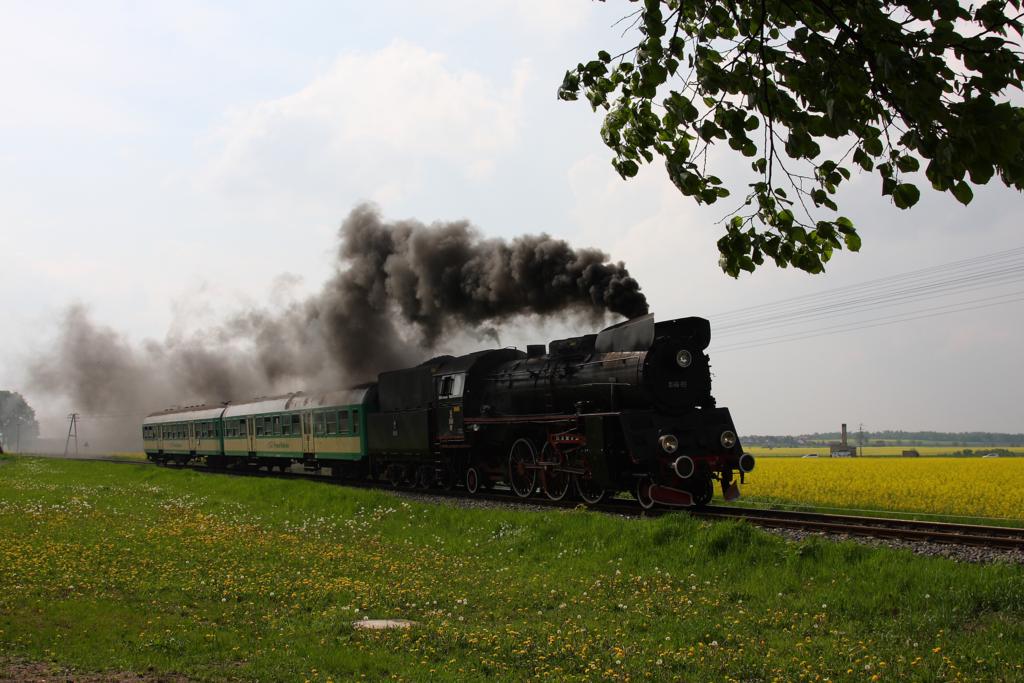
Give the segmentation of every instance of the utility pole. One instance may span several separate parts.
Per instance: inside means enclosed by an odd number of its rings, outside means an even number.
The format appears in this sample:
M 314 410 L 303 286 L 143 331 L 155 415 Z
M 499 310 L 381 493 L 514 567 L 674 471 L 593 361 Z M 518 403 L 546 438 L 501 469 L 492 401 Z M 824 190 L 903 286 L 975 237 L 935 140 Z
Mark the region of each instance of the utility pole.
M 863 451 L 864 445 L 864 424 L 859 422 L 859 429 L 858 438 L 860 449 L 860 455 L 862 456 L 864 455 Z
M 67 456 L 70 442 L 73 433 L 75 444 L 75 455 L 78 456 L 78 436 L 77 431 L 78 413 L 72 413 L 68 416 L 70 421 L 68 434 L 66 440 L 64 456 Z

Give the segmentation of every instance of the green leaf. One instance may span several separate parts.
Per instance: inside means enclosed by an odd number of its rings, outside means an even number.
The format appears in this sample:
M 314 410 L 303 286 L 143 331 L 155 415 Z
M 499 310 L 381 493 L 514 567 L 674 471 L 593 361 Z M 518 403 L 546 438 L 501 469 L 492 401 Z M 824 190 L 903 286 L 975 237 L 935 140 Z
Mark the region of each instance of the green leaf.
M 906 183 L 896 185 L 893 191 L 893 199 L 896 206 L 901 209 L 906 209 L 911 207 L 917 203 L 920 197 L 920 193 L 918 189 L 915 185 Z
M 638 167 L 637 163 L 629 159 L 617 159 L 612 161 L 612 165 L 623 178 L 630 178 L 635 176 L 638 171 Z
M 883 146 L 881 142 L 878 138 L 868 138 L 863 141 L 862 146 L 866 153 L 872 156 L 880 156 L 883 152 Z
M 952 188 L 952 192 L 958 201 L 964 205 L 968 205 L 973 199 L 973 192 L 969 185 L 964 181 L 960 181 Z
M 861 239 L 856 232 L 843 232 L 843 239 L 848 250 L 854 252 L 858 252 L 861 247 Z
M 897 166 L 901 172 L 913 172 L 919 170 L 919 161 L 913 156 L 906 155 L 899 158 L 897 162 Z

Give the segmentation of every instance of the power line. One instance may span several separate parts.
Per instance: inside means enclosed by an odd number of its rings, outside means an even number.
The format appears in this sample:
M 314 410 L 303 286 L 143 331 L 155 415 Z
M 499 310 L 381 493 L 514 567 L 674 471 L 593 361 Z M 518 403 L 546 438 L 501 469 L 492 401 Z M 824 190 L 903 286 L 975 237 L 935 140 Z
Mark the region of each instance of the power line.
M 803 333 L 796 333 L 792 336 L 786 335 L 773 338 L 754 340 L 749 343 L 739 343 L 714 349 L 715 353 L 748 349 L 788 342 L 808 339 L 864 329 L 867 329 L 905 322 L 982 309 L 1020 301 L 1024 301 L 1024 291 L 1013 293 L 1023 295 L 1016 298 L 981 305 L 942 311 L 923 315 L 905 317 L 889 316 L 887 320 L 882 318 L 856 322 L 837 326 L 809 334 Z M 961 304 L 952 304 L 956 306 Z
M 864 288 L 888 286 L 895 282 L 916 278 L 925 279 L 936 273 L 943 273 L 972 267 L 979 263 L 990 264 L 996 261 L 1024 256 L 1024 246 L 928 267 L 916 270 L 875 279 L 809 294 L 802 295 L 764 304 L 752 305 L 719 313 L 714 318 L 719 321 L 742 316 L 747 312 L 758 314 L 776 307 L 782 307 L 810 299 L 820 299 Z
M 934 266 L 765 304 L 735 309 L 713 317 L 716 322 L 714 340 L 730 339 L 724 346 L 714 346 L 715 352 L 746 349 L 836 334 L 1009 304 L 1024 300 L 1024 291 L 1015 291 L 919 309 L 915 304 L 940 297 L 961 296 L 972 292 L 997 289 L 1024 281 L 1024 246 Z M 850 320 L 826 327 L 813 327 L 821 321 L 846 318 L 854 315 L 908 305 L 910 310 L 895 314 Z M 791 328 L 786 334 L 765 337 L 757 335 L 780 328 Z M 730 340 L 744 336 L 756 338 Z M 724 317 L 725 324 L 717 324 Z

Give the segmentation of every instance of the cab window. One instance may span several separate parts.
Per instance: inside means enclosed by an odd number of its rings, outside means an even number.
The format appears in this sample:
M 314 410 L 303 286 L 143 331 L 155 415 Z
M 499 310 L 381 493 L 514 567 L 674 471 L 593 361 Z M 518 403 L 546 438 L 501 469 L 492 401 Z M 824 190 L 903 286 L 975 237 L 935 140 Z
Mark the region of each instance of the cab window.
M 457 374 L 440 376 L 437 380 L 437 395 L 439 399 L 458 398 L 462 396 L 463 392 L 463 387 L 465 376 L 464 372 Z

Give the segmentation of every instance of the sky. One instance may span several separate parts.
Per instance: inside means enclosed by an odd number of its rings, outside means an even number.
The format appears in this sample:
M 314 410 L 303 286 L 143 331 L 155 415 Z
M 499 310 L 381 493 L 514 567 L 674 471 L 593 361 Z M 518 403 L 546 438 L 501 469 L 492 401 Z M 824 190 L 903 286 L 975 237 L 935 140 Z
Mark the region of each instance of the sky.
M 1024 246 L 1021 195 L 997 182 L 977 190 L 969 207 L 926 189 L 914 210 L 901 212 L 879 194 L 878 176 L 856 174 L 838 201 L 858 226 L 864 245 L 859 255 L 839 251 L 822 277 L 768 266 L 734 280 L 718 270 L 716 241 L 729 206 L 699 207 L 678 194 L 656 162 L 627 183 L 616 175 L 599 134 L 601 119 L 585 102 L 558 102 L 555 93 L 566 69 L 629 42 L 618 25 L 624 4 L 568 0 L 394 2 L 195 3 L 178 2 L 4 3 L 0 15 L 0 217 L 0 388 L 21 391 L 41 416 L 44 435 L 60 435 L 73 404 L 29 385 L 27 366 L 56 337 L 63 312 L 76 303 L 133 344 L 199 330 L 252 305 L 285 307 L 318 290 L 334 269 L 337 227 L 354 206 L 369 200 L 389 219 L 469 220 L 486 236 L 507 238 L 545 231 L 578 247 L 598 247 L 625 264 L 641 284 L 658 319 L 698 315 L 711 319 L 714 392 L 744 435 L 836 431 L 841 421 L 868 429 L 1024 432 L 1021 349 L 1024 307 L 1012 282 L 952 299 L 944 295 L 884 311 L 902 322 L 827 334 L 831 321 L 813 321 L 790 340 L 768 344 L 740 335 L 715 336 L 716 320 L 729 321 L 729 312 L 802 296 L 809 307 L 829 290 Z M 589 331 L 563 320 L 502 330 L 501 344 L 518 346 Z M 924 309 L 1007 294 L 984 308 L 923 318 Z M 740 179 L 742 165 L 725 153 L 712 159 L 727 174 Z M 865 308 L 860 321 L 884 315 Z

